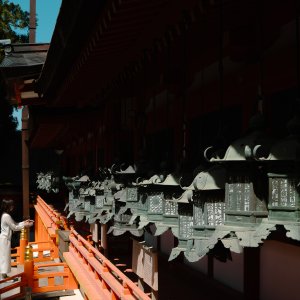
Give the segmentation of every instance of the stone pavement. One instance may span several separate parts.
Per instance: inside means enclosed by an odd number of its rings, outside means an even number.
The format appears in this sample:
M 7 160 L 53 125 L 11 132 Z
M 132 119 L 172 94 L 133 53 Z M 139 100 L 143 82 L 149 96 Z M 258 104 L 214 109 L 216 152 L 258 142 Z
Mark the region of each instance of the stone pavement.
M 15 294 L 21 293 L 20 292 L 20 288 L 16 288 L 8 292 L 4 293 L 0 295 L 0 299 L 2 300 L 11 296 Z M 15 268 L 17 267 L 12 268 L 12 272 L 8 275 L 10 275 L 12 276 L 20 273 L 23 272 L 23 266 L 19 267 Z M 6 282 L 2 284 L 0 284 L 0 288 L 6 287 L 11 285 L 14 283 L 12 282 Z

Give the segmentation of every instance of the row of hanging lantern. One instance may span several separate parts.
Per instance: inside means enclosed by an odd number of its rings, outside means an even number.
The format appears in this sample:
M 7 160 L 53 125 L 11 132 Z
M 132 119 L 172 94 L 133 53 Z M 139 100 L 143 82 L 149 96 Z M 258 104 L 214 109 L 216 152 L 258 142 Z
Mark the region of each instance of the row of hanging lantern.
M 283 140 L 276 142 L 265 136 L 260 126 L 260 117 L 258 117 L 249 130 L 249 134 L 232 143 L 222 156 L 219 151 L 209 148 L 205 151 L 205 156 L 211 163 L 211 168 L 199 172 L 189 186 L 181 186 L 180 181 L 171 174 L 164 177 L 157 175 L 145 180 L 139 180 L 133 167 L 129 167 L 124 170 L 113 170 L 107 173 L 107 177 L 99 181 L 89 181 L 88 177 L 76 178 L 64 178 L 70 191 L 69 198 L 69 218 L 73 213 L 78 222 L 85 218 L 90 223 L 97 221 L 103 224 L 111 220 L 111 226 L 108 232 L 118 235 L 128 232 L 136 236 L 141 236 L 144 232 L 144 228 L 150 224 L 155 224 L 156 230 L 154 234 L 158 236 L 170 229 L 178 241 L 178 245 L 172 249 L 170 260 L 176 258 L 182 251 L 189 262 L 197 261 L 209 252 L 220 240 L 224 247 L 238 253 L 242 251 L 242 247 L 256 247 L 266 239 L 272 230 L 276 230 L 276 225 L 283 225 L 287 232 L 287 236 L 300 241 L 300 225 L 299 172 L 297 163 L 300 153 L 299 137 L 296 132 L 300 123 L 297 117 L 290 125 L 291 135 Z
M 65 209 L 69 211 L 68 218 L 70 218 L 74 213 L 76 221 L 81 221 L 85 219 L 90 223 L 94 223 L 97 219 L 103 224 L 107 223 L 112 218 L 113 214 L 114 201 L 113 194 L 120 188 L 109 175 L 102 181 L 91 181 L 87 175 L 80 177 L 62 177 L 69 190 L 69 201 Z

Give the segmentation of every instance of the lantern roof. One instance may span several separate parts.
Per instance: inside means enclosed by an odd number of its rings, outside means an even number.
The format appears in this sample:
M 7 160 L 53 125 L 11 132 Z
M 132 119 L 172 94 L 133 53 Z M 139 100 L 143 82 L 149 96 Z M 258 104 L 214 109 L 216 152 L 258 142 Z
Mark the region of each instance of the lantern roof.
M 206 149 L 204 154 L 208 161 L 213 162 L 236 161 L 247 161 L 256 160 L 262 157 L 267 157 L 270 148 L 273 143 L 273 139 L 269 138 L 263 131 L 257 130 L 235 141 L 229 146 L 225 152 L 224 156 L 220 155 L 221 151 L 215 152 L 212 146 Z M 211 157 L 209 157 L 209 153 L 212 153 Z
M 194 179 L 190 187 L 193 190 L 213 190 L 224 189 L 225 187 L 225 180 L 226 172 L 225 168 L 219 166 L 215 166 L 210 169 L 209 170 L 200 172 Z
M 173 174 L 168 174 L 165 179 L 162 178 L 164 177 L 156 174 L 151 177 L 151 178 L 144 180 L 143 180 L 135 184 L 137 185 L 144 186 L 151 185 L 155 185 L 172 186 L 180 186 L 179 180 L 176 179 Z
M 117 171 L 114 173 L 119 174 L 135 174 L 136 172 L 134 168 L 130 165 L 124 170 Z

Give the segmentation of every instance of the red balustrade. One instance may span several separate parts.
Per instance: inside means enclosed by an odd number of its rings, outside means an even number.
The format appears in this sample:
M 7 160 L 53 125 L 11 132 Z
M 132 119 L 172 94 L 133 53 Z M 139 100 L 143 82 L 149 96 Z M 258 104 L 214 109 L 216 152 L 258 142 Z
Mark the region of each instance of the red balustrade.
M 125 299 L 132 300 L 134 299 L 147 300 L 151 299 L 133 282 L 125 275 L 112 263 L 86 240 L 73 229 L 71 229 L 69 252 L 64 252 L 64 257 L 84 292 L 87 299 L 97 300 L 112 299 Z

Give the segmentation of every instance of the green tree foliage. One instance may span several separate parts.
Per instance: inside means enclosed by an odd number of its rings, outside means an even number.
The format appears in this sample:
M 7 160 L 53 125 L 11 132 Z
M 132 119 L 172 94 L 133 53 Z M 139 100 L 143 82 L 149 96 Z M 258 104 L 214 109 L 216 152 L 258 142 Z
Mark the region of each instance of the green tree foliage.
M 0 163 L 1 167 L 0 174 L 0 184 L 8 184 L 19 185 L 21 180 L 21 132 L 16 130 L 17 125 L 17 121 L 13 114 L 14 107 L 9 104 L 6 92 L 6 84 L 0 73 L 0 139 L 1 143 L 0 152 Z M 12 43 L 25 43 L 29 41 L 29 13 L 22 10 L 20 6 L 7 0 L 0 0 L 0 39 L 10 39 Z M 4 55 L 3 48 L 0 51 L 0 62 Z M 25 31 L 25 34 L 21 33 Z
M 0 0 L 0 39 L 11 39 L 12 43 L 24 43 L 28 42 L 29 38 L 28 32 L 29 30 L 29 13 L 21 9 L 20 5 L 12 3 L 7 0 Z M 27 34 L 22 34 L 18 33 L 18 30 L 22 30 L 27 29 Z

